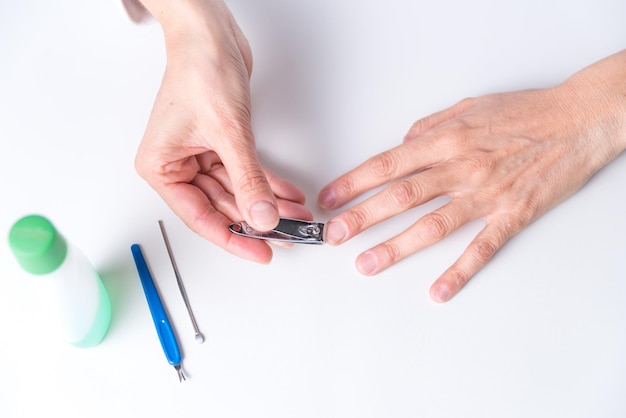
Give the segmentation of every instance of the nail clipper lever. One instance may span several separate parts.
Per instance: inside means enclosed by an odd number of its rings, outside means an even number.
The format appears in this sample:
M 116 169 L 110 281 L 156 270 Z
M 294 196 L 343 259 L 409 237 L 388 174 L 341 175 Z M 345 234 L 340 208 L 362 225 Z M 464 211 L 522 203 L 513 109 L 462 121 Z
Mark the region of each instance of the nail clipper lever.
M 314 244 L 324 244 L 323 234 L 324 228 L 324 223 L 285 218 L 281 218 L 277 226 L 273 230 L 267 231 L 260 231 L 256 230 L 243 221 L 234 223 L 229 226 L 229 230 L 235 234 L 247 237 L 261 239 L 285 242 L 293 243 Z

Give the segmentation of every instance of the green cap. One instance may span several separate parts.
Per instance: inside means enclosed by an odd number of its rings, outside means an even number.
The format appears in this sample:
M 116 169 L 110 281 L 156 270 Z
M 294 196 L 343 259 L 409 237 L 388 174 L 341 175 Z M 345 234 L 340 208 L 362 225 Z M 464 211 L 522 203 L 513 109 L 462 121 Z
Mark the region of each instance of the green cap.
M 49 273 L 57 269 L 63 262 L 67 253 L 67 245 L 65 240 L 57 231 L 51 222 L 47 219 L 38 215 L 30 215 L 20 219 L 14 224 L 9 233 L 9 244 L 20 265 L 27 272 L 40 275 Z

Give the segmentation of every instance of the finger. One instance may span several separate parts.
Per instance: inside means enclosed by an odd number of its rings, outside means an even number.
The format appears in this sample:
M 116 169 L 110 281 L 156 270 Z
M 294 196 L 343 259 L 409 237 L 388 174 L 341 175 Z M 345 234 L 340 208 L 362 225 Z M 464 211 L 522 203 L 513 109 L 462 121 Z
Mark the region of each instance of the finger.
M 262 168 L 259 163 L 252 145 L 247 144 L 243 147 L 234 147 L 240 148 L 239 152 L 228 152 L 224 153 L 222 160 L 232 182 L 233 192 L 239 209 L 244 219 L 254 228 L 263 231 L 270 230 L 278 224 L 279 216 L 276 200 L 268 180 Z
M 199 176 L 193 183 L 208 196 L 212 205 L 228 219 L 230 223 L 241 219 L 234 196 L 223 189 L 220 183 L 214 179 L 208 176 Z M 301 205 L 290 200 L 278 199 L 278 210 L 283 217 L 308 220 L 313 220 L 313 214 L 308 209 Z M 277 242 L 267 241 L 268 244 L 289 248 L 294 245 L 287 242 Z M 252 238 L 245 238 L 249 240 L 254 241 Z
M 296 203 L 303 204 L 305 203 L 306 199 L 304 192 L 292 183 L 285 179 L 277 175 L 272 171 L 266 168 L 264 169 L 271 188 L 277 198 L 288 200 Z
M 221 183 L 211 176 L 198 174 L 192 182 L 192 184 L 200 189 L 206 196 L 212 206 L 230 220 L 241 220 L 242 218 L 232 193 L 224 189 Z
M 213 207 L 204 192 L 194 185 L 185 183 L 174 183 L 157 188 L 157 191 L 169 206 L 185 223 L 193 231 L 234 255 L 253 261 L 261 263 L 270 263 L 272 256 L 272 250 L 265 242 L 258 240 L 253 240 L 230 233 L 228 226 L 232 221 L 223 214 Z
M 304 204 L 306 199 L 304 194 L 296 185 L 277 175 L 271 170 L 265 167 L 263 167 L 265 174 L 271 188 L 276 198 L 288 200 L 298 203 Z M 234 194 L 232 184 L 227 172 L 221 164 L 213 166 L 210 175 L 220 182 L 223 188 L 230 193 Z
M 460 181 L 461 171 L 450 165 L 442 165 L 395 182 L 368 199 L 338 215 L 329 221 L 326 226 L 326 242 L 332 245 L 337 245 L 353 237 L 374 225 L 449 192 L 454 189 Z
M 288 218 L 304 220 L 313 220 L 313 215 L 311 211 L 302 205 L 288 200 L 278 199 L 278 208 L 279 212 L 283 218 Z
M 479 209 L 469 202 L 460 199 L 452 201 L 446 205 L 422 217 L 412 226 L 397 236 L 366 251 L 358 256 L 355 263 L 358 271 L 367 276 L 375 275 L 408 256 L 441 240 L 463 225 L 477 218 L 476 214 Z
M 270 186 L 273 191 L 276 198 L 281 199 L 289 200 L 300 204 L 304 204 L 306 199 L 304 193 L 296 186 L 290 182 L 278 176 L 270 170 L 264 167 L 265 174 Z M 223 166 L 220 162 L 219 164 L 214 164 L 206 174 L 215 179 L 227 193 L 234 195 L 231 179 Z
M 192 183 L 204 192 L 215 209 L 220 212 L 231 222 L 242 219 L 235 201 L 234 196 L 224 189 L 220 183 L 215 179 L 209 176 L 203 175 L 199 175 Z M 312 213 L 302 205 L 292 201 L 282 199 L 278 199 L 278 210 L 283 217 L 307 220 L 313 220 Z M 294 245 L 286 242 L 277 242 L 267 241 L 268 244 L 289 248 Z M 251 238 L 246 239 L 253 240 Z
M 211 176 L 205 175 L 199 175 L 193 180 L 192 184 L 199 188 L 207 197 L 214 208 L 221 213 L 232 222 L 241 220 L 242 216 L 236 204 L 234 196 L 229 191 L 224 189 L 221 183 Z M 279 198 L 277 201 L 278 210 L 282 217 L 308 220 L 312 219 L 312 213 L 305 207 L 301 204 L 290 200 Z
M 441 150 L 435 148 L 431 145 L 431 141 L 415 142 L 403 144 L 372 157 L 354 169 L 334 180 L 323 188 L 318 197 L 318 204 L 324 209 L 328 210 L 338 208 L 366 191 L 401 177 L 414 173 L 441 162 Z
M 522 228 L 521 223 L 511 222 L 508 216 L 499 220 L 488 222 L 484 229 L 479 233 L 466 249 L 458 260 L 435 281 L 429 291 L 431 299 L 437 302 L 445 302 L 449 300 L 462 289 L 465 285 L 494 255 L 502 246 L 505 242 Z
M 403 142 L 409 141 L 413 139 L 448 120 L 452 119 L 465 111 L 474 103 L 474 99 L 469 98 L 463 100 L 456 104 L 444 110 L 436 112 L 415 122 L 404 137 Z

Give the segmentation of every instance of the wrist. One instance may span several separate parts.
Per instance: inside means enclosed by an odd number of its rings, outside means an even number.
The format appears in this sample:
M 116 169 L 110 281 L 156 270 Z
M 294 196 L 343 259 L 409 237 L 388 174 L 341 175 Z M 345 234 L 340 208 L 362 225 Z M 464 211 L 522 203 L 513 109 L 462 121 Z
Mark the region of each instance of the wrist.
M 193 38 L 202 37 L 206 35 L 214 37 L 223 31 L 224 22 L 229 22 L 229 12 L 223 0 L 179 0 L 175 1 L 151 0 L 141 0 L 143 5 L 159 23 L 162 28 L 167 45 L 177 46 L 189 42 Z
M 626 149 L 626 49 L 597 62 L 585 68 L 572 76 L 564 84 L 574 91 L 580 93 L 580 99 L 584 101 L 583 106 L 587 108 L 590 116 L 599 123 L 599 126 L 612 146 L 615 156 Z
M 573 117 L 572 124 L 587 132 L 585 136 L 595 141 L 605 151 L 601 153 L 601 163 L 606 163 L 614 158 L 626 149 L 626 50 L 595 63 L 574 74 L 564 82 L 555 88 L 561 98 L 561 103 L 564 109 L 570 111 Z

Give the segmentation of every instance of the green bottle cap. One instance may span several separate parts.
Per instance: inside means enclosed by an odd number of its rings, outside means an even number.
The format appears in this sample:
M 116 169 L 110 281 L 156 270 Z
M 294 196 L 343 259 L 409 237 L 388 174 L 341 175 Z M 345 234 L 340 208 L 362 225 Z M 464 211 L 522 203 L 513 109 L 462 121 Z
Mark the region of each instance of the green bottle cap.
M 57 231 L 51 222 L 47 219 L 38 215 L 30 215 L 20 219 L 14 224 L 9 233 L 9 244 L 20 265 L 27 272 L 40 275 L 49 273 L 57 269 L 63 262 L 67 253 L 67 245 L 65 240 Z

